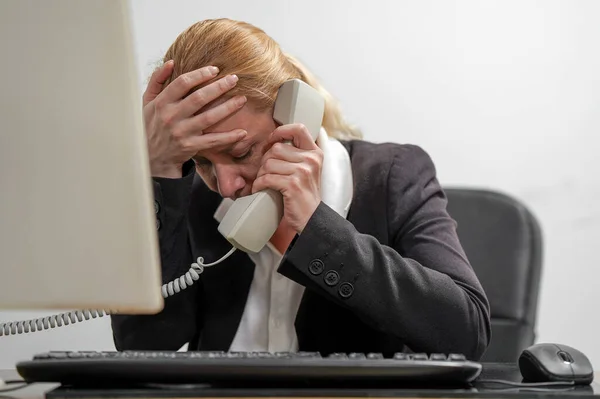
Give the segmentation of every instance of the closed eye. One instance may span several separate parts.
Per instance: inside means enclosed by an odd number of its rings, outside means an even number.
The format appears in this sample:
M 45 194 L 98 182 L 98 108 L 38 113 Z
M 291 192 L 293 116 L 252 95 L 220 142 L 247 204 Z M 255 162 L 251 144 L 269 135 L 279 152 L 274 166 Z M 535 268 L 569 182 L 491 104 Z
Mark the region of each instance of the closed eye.
M 239 156 L 233 156 L 233 157 L 236 161 L 240 161 L 245 159 L 249 157 L 252 153 L 253 147 L 252 145 L 245 153 Z

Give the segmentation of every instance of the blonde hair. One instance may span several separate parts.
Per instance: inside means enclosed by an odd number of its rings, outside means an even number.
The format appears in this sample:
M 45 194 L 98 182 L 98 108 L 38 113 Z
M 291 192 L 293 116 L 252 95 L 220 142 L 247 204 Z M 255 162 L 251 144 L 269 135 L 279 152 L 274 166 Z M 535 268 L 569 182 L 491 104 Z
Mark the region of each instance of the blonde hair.
M 211 64 L 219 68 L 219 73 L 213 80 L 206 82 L 203 86 L 226 75 L 236 74 L 239 80 L 235 88 L 228 92 L 226 96 L 245 95 L 251 104 L 260 111 L 272 109 L 279 87 L 286 81 L 292 79 L 300 79 L 319 91 L 325 97 L 325 111 L 322 124 L 329 136 L 341 139 L 357 139 L 362 137 L 360 131 L 346 122 L 337 101 L 321 85 L 308 69 L 292 56 L 283 52 L 278 44 L 262 30 L 248 23 L 226 19 L 212 19 L 196 23 L 180 34 L 164 55 L 163 62 L 173 60 L 175 64 L 173 73 L 166 85 L 180 75 Z

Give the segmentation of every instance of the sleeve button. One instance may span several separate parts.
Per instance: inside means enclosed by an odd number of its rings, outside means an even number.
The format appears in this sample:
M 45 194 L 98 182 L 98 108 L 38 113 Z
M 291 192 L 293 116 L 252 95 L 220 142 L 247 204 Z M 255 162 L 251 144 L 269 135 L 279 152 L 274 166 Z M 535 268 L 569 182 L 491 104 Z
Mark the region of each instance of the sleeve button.
M 316 260 L 311 261 L 309 265 L 309 272 L 314 275 L 318 275 L 322 273 L 324 269 L 324 265 L 322 261 L 318 259 L 314 259 Z
M 341 284 L 338 290 L 339 295 L 343 298 L 345 299 L 351 297 L 354 291 L 354 288 L 352 284 L 346 282 Z
M 339 283 L 340 278 L 339 274 L 335 271 L 331 270 L 326 273 L 326 274 L 324 278 L 325 283 L 329 286 L 334 286 Z

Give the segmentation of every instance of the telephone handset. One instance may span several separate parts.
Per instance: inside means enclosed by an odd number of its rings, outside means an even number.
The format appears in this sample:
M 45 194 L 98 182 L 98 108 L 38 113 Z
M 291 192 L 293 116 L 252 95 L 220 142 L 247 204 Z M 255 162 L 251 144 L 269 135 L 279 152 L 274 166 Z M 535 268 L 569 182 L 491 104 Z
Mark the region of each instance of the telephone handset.
M 280 223 L 283 216 L 283 200 L 280 192 L 272 190 L 264 190 L 235 200 L 219 224 L 218 231 L 235 247 L 245 252 L 257 253 L 265 246 L 275 232 Z M 312 136 L 313 140 L 317 139 L 323 118 L 325 103 L 324 99 L 318 91 L 306 83 L 298 79 L 286 81 L 279 89 L 275 103 L 273 116 L 274 120 L 283 125 L 287 124 L 300 123 L 304 124 Z
M 276 230 L 283 216 L 283 202 L 281 194 L 273 190 L 265 190 L 252 195 L 240 198 L 233 202 L 220 223 L 218 230 L 234 247 L 218 261 L 206 264 L 201 256 L 192 264 L 187 272 L 178 278 L 162 285 L 161 290 L 163 298 L 172 296 L 193 285 L 199 278 L 204 268 L 218 264 L 228 257 L 237 249 L 247 252 L 257 253 L 265 246 Z M 317 90 L 299 79 L 286 81 L 279 89 L 275 103 L 273 118 L 280 124 L 302 123 L 306 126 L 316 142 L 324 114 L 324 99 Z M 29 320 L 0 323 L 0 337 L 44 330 L 112 314 L 111 310 L 78 310 Z

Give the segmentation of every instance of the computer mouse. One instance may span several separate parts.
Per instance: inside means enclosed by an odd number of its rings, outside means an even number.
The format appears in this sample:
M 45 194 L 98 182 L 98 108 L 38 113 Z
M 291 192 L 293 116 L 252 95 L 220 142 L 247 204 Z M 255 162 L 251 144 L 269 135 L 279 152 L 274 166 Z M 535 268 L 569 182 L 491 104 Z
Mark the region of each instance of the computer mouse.
M 571 381 L 577 385 L 587 385 L 592 383 L 594 375 L 594 370 L 588 358 L 582 352 L 567 345 L 550 343 L 541 343 L 530 346 L 521 353 L 518 363 L 524 381 L 533 382 Z

